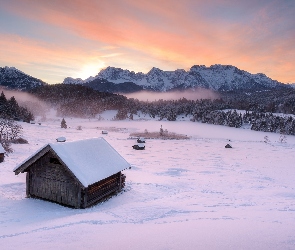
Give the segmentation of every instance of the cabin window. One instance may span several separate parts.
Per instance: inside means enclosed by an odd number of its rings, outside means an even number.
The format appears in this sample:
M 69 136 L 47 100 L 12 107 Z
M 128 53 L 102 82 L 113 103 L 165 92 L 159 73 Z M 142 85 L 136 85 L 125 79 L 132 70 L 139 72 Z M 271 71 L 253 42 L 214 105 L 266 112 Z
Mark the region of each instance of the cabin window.
M 60 161 L 56 158 L 52 157 L 50 157 L 50 161 L 49 159 L 50 163 L 56 164 L 60 164 L 61 165 Z

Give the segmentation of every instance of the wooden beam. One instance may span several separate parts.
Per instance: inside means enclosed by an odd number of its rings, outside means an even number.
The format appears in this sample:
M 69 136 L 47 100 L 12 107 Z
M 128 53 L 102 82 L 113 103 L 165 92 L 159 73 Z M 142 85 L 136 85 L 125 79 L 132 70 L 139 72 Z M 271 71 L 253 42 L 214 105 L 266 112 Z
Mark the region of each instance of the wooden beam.
M 31 184 L 30 179 L 30 174 L 28 171 L 26 174 L 26 197 L 29 198 L 30 196 L 30 182 Z

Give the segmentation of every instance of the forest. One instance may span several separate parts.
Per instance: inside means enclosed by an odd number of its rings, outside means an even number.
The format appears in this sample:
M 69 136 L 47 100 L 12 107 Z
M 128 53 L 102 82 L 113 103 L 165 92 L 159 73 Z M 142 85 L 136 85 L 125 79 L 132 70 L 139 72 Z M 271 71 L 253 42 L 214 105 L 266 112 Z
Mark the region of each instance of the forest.
M 246 124 L 250 126 L 252 130 L 273 132 L 285 134 L 295 135 L 295 120 L 293 115 L 295 114 L 295 90 L 290 88 L 267 91 L 239 92 L 221 92 L 218 99 L 205 99 L 191 100 L 184 98 L 173 100 L 142 101 L 132 98 L 127 98 L 123 95 L 97 91 L 87 87 L 79 85 L 63 84 L 58 84 L 54 85 L 48 85 L 31 90 L 32 94 L 55 107 L 58 115 L 63 117 L 68 116 L 77 117 L 92 118 L 105 110 L 119 110 L 114 119 L 119 120 L 128 119 L 132 120 L 134 115 L 140 112 L 153 118 L 157 118 L 161 120 L 175 121 L 178 115 L 185 116 L 190 115 L 192 122 L 199 122 L 239 128 Z M 239 114 L 238 110 L 244 110 Z M 285 114 L 280 116 L 276 113 Z

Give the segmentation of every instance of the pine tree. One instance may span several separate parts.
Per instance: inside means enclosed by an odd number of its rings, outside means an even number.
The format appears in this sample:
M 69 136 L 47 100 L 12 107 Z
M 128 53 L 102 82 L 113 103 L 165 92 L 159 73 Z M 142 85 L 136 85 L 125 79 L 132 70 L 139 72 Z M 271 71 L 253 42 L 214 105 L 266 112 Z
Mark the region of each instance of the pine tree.
M 2 90 L 0 97 L 0 106 L 3 105 L 5 105 L 7 102 L 6 96 L 5 95 L 3 91 Z
M 9 117 L 14 118 L 19 118 L 19 106 L 14 96 L 13 96 L 8 100 L 7 104 L 8 110 L 7 108 L 7 113 Z
M 7 100 L 5 95 L 2 90 L 0 97 L 0 116 L 3 117 L 7 117 Z
M 125 109 L 119 109 L 115 117 L 115 120 L 123 120 L 128 118 L 127 110 Z
M 66 130 L 67 126 L 65 119 L 63 118 L 61 122 L 61 128 L 65 128 Z

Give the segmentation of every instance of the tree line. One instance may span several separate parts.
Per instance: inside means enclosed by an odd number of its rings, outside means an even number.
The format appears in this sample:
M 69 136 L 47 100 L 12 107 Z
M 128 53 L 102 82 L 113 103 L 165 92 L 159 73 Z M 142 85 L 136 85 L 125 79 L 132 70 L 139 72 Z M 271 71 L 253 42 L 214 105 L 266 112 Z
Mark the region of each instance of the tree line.
M 175 121 L 179 115 L 186 116 L 190 116 L 192 121 L 234 127 L 238 128 L 246 124 L 250 126 L 252 130 L 274 132 L 294 135 L 294 120 L 293 116 L 283 116 L 275 115 L 275 113 L 295 114 L 295 90 L 290 88 L 267 91 L 240 92 L 234 91 L 221 93 L 218 99 L 210 99 L 190 100 L 183 98 L 176 100 L 159 100 L 151 102 L 138 100 L 133 98 L 128 99 L 122 95 L 96 91 L 85 86 L 66 84 L 56 84 L 43 86 L 30 91 L 39 98 L 49 103 L 57 109 L 58 116 L 66 117 L 67 116 L 89 118 L 94 117 L 105 110 L 116 109 L 118 112 L 114 119 L 120 120 L 127 119 L 132 119 L 134 115 L 140 112 L 153 118 L 157 117 L 160 120 Z M 245 113 L 240 113 L 236 110 L 245 110 Z
M 10 146 L 11 142 L 18 142 L 23 141 L 19 137 L 22 131 L 22 127 L 15 121 L 22 121 L 29 122 L 34 119 L 33 114 L 27 109 L 19 105 L 13 95 L 10 99 L 7 99 L 3 91 L 2 91 L 0 95 L 0 142 L 3 147 L 7 153 L 12 152 L 12 150 Z
M 256 131 L 273 132 L 290 135 L 295 135 L 295 120 L 293 114 L 295 114 L 295 96 L 294 91 L 288 90 L 290 93 L 280 98 L 273 97 L 280 94 L 271 92 L 267 94 L 263 93 L 258 94 L 254 93 L 252 97 L 244 98 L 241 93 L 233 94 L 227 93 L 219 99 L 209 100 L 211 99 L 189 100 L 184 98 L 177 100 L 160 100 L 152 102 L 143 102 L 136 99 L 129 99 L 125 106 L 119 110 L 115 118 L 119 120 L 128 118 L 132 119 L 135 114 L 140 111 L 145 115 L 149 115 L 152 119 L 156 117 L 160 120 L 165 119 L 169 121 L 175 121 L 179 115 L 192 116 L 191 121 L 239 128 L 245 125 L 249 125 L 251 129 Z M 272 112 L 285 113 L 285 115 L 276 115 Z M 245 110 L 245 112 L 240 113 L 236 110 Z

